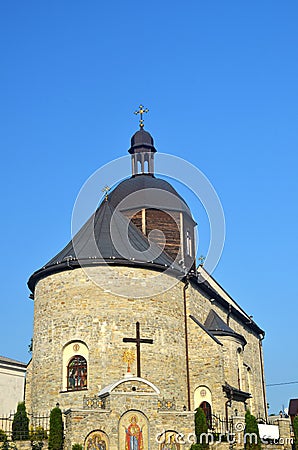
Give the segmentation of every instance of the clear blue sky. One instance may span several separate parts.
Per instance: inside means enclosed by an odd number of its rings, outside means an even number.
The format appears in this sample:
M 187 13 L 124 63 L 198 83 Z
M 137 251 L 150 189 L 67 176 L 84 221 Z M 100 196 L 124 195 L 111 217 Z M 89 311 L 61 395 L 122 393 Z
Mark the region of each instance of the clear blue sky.
M 297 201 L 298 37 L 298 5 L 295 0 L 207 1 L 179 1 L 123 2 L 77 1 L 3 0 L 0 5 L 0 32 L 1 66 L 0 74 L 1 226 L 2 245 L 0 354 L 25 361 L 29 358 L 27 349 L 32 333 L 33 306 L 26 284 L 28 277 L 62 248 L 70 238 L 70 223 L 73 204 L 82 185 L 93 172 L 105 163 L 127 153 L 131 136 L 137 129 L 137 119 L 132 113 L 141 102 L 150 109 L 145 126 L 153 135 L 158 150 L 185 158 L 203 171 L 215 187 L 224 208 L 227 230 L 225 249 L 214 276 L 266 332 L 265 347 L 266 383 L 298 380 L 297 337 L 298 292 L 297 281 Z M 277 412 L 292 397 L 298 397 L 298 384 L 268 389 L 270 412 Z M 192 211 L 198 223 L 197 211 Z

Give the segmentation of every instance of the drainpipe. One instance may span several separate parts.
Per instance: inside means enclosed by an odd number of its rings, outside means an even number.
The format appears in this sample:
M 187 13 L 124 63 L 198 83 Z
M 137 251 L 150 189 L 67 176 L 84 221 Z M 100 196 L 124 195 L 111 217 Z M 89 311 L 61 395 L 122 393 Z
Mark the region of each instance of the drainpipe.
M 260 358 L 261 372 L 262 386 L 263 396 L 264 406 L 265 418 L 267 424 L 268 422 L 267 404 L 266 402 L 266 392 L 265 388 L 264 371 L 263 363 L 262 350 L 262 342 L 265 336 L 263 333 L 261 336 L 260 334 L 259 345 L 259 352 Z
M 230 399 L 225 402 L 225 409 L 226 425 L 226 432 L 230 431 L 229 430 L 229 420 L 228 407 L 231 407 L 232 400 Z
M 187 388 L 187 396 L 188 408 L 189 412 L 191 410 L 190 389 L 190 384 L 189 363 L 188 342 L 188 338 L 187 317 L 187 313 L 186 292 L 187 288 L 188 289 L 189 285 L 189 281 L 188 277 L 186 277 L 185 286 L 184 284 L 183 291 L 184 311 L 185 332 L 185 348 L 186 364 L 186 368 Z

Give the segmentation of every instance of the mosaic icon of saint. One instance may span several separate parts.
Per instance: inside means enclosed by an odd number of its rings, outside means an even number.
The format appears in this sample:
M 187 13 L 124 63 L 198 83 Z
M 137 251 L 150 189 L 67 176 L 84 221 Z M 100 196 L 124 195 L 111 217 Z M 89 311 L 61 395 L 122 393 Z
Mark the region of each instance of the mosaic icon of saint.
M 136 416 L 132 416 L 130 420 L 130 423 L 128 427 L 124 427 L 125 429 L 126 434 L 125 439 L 125 450 L 143 450 L 143 442 L 142 429 L 137 423 L 137 418 Z
M 87 443 L 87 449 L 90 450 L 106 450 L 106 444 L 104 440 L 102 438 L 100 433 L 96 434 L 95 434 L 91 437 L 89 439 Z

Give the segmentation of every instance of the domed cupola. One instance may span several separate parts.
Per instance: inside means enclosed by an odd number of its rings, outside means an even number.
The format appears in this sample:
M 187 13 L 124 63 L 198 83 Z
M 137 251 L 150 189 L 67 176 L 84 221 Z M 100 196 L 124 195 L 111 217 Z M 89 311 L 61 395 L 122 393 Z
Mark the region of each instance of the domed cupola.
M 129 153 L 133 153 L 133 152 L 142 150 L 142 149 L 146 150 L 150 149 L 151 151 L 156 152 L 156 150 L 154 147 L 154 142 L 152 137 L 149 132 L 146 131 L 142 128 L 139 130 L 132 136 L 131 141 L 131 148 L 129 149 Z
M 132 136 L 131 141 L 131 148 L 127 151 L 131 154 L 132 168 L 132 176 L 144 174 L 150 175 L 154 175 L 154 154 L 156 151 L 153 139 L 149 132 L 144 130 L 144 122 L 142 118 L 143 113 L 148 112 L 148 109 L 144 109 L 142 105 L 140 105 L 139 110 L 134 113 L 141 115 L 140 124 L 140 129 Z
M 177 276 L 183 275 L 189 270 L 195 268 L 195 235 L 194 231 L 196 223 L 187 204 L 170 183 L 154 175 L 154 156 L 156 152 L 153 139 L 149 132 L 144 130 L 143 118 L 140 122 L 140 129 L 131 137 L 131 148 L 127 151 L 131 154 L 132 162 L 132 176 L 122 181 L 108 193 L 102 203 L 64 249 L 31 276 L 28 283 L 33 293 L 36 283 L 41 279 L 53 273 L 71 270 L 85 266 L 118 265 L 144 267 L 149 269 L 165 271 L 169 266 Z M 147 111 L 140 106 L 139 115 Z M 114 245 L 115 235 L 118 244 Z M 136 255 L 131 249 L 135 249 Z

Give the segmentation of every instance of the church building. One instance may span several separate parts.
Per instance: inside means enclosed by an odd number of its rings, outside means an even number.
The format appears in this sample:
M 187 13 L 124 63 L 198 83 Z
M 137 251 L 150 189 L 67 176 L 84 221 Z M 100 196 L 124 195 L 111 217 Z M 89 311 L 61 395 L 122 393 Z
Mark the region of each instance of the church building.
M 132 136 L 130 150 L 132 171 L 130 176 L 108 191 L 97 209 L 64 249 L 30 277 L 28 284 L 34 304 L 34 326 L 32 359 L 27 370 L 25 398 L 27 409 L 44 415 L 58 404 L 65 415 L 65 449 L 70 450 L 75 443 L 82 444 L 85 449 L 132 450 L 166 449 L 164 442 L 170 439 L 173 449 L 183 448 L 173 441 L 181 432 L 185 437 L 194 432 L 194 410 L 201 406 L 205 412 L 209 429 L 215 429 L 220 419 L 226 424 L 234 417 L 243 418 L 247 407 L 256 417 L 267 418 L 262 346 L 264 332 L 205 270 L 203 264 L 196 263 L 195 232 L 196 223 L 188 205 L 171 184 L 154 175 L 154 159 L 158 157 L 152 136 L 146 130 L 141 116 L 140 129 Z

